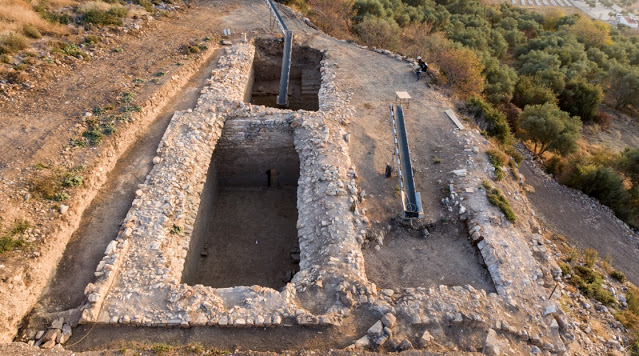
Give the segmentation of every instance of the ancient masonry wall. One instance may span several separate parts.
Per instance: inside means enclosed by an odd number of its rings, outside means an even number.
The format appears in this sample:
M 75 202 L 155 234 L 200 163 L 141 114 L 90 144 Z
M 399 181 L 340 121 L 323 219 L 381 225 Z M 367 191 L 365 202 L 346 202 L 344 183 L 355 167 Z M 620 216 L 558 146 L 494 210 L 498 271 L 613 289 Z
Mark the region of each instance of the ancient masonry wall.
M 484 258 L 498 293 L 489 293 L 466 286 L 379 290 L 366 279 L 361 246 L 369 224 L 360 207 L 366 198 L 357 186 L 357 174 L 350 161 L 345 128 L 354 114 L 347 95 L 336 86 L 334 68 L 327 53 L 321 67 L 322 85 L 319 94 L 320 110 L 316 112 L 281 110 L 249 105 L 243 102 L 250 79 L 254 48 L 247 43 L 228 48 L 193 111 L 176 113 L 159 147 L 154 168 L 142 185 L 117 239 L 110 244 L 96 272 L 97 280 L 85 290 L 89 304 L 83 312 L 81 322 L 160 326 L 171 325 L 190 326 L 207 325 L 230 326 L 276 326 L 281 324 L 338 325 L 358 303 L 380 315 L 391 313 L 408 326 L 434 331 L 450 326 L 482 330 L 505 344 L 515 341 L 530 352 L 541 349 L 561 353 L 574 337 L 569 322 L 554 299 L 548 301 L 542 278 L 544 271 L 532 256 L 528 244 L 534 237 L 528 229 L 507 224 L 497 209 L 489 204 L 479 187 L 485 176 L 487 162 L 475 158 L 480 138 L 475 133 L 461 132 L 460 137 L 467 142 L 469 172 L 455 174 L 449 202 L 466 222 Z M 185 259 L 209 163 L 225 124 L 230 124 L 227 132 L 247 143 L 256 129 L 250 122 L 259 122 L 283 133 L 293 130 L 294 146 L 301 164 L 297 198 L 299 243 L 301 254 L 300 270 L 289 284 L 280 291 L 258 286 L 244 286 L 217 289 L 180 283 Z M 377 343 L 390 335 L 371 333 L 367 337 Z M 219 142 L 219 147 L 232 147 L 225 139 Z
M 240 116 L 241 113 L 226 121 L 222 136 L 216 148 L 215 157 L 215 163 L 221 185 L 258 186 L 264 184 L 267 170 L 277 169 L 281 178 L 279 183 L 286 185 L 296 185 L 298 180 L 299 162 L 298 155 L 294 148 L 293 129 L 290 125 L 291 113 L 278 113 L 268 117 L 265 112 L 260 111 L 256 113 L 245 112 L 246 116 Z
M 320 100 L 325 97 L 324 112 L 294 112 L 248 105 L 243 102 L 250 79 L 254 47 L 248 43 L 229 48 L 212 74 L 210 85 L 203 90 L 195 110 L 176 113 L 159 147 L 154 168 L 140 188 L 118 236 L 108 247 L 96 273 L 97 281 L 87 286 L 85 293 L 89 302 L 82 315 L 81 322 L 115 323 L 154 326 L 177 325 L 265 326 L 296 322 L 302 324 L 335 324 L 349 314 L 348 308 L 355 302 L 352 293 L 372 294 L 376 289 L 366 281 L 360 244 L 363 239 L 363 232 L 352 218 L 352 207 L 361 200 L 342 131 L 338 126 L 347 121 L 352 112 L 344 103 L 332 82 L 334 75 L 323 63 L 324 80 Z M 298 190 L 298 226 L 301 255 L 300 271 L 282 291 L 257 286 L 214 289 L 200 285 L 190 286 L 180 282 L 193 228 L 210 160 L 227 121 L 237 120 L 228 130 L 246 141 L 250 136 L 252 129 L 244 131 L 241 120 L 258 121 L 286 132 L 293 129 L 294 144 L 301 163 Z M 320 307 L 305 300 L 316 300 L 321 293 Z M 284 129 L 283 122 L 287 123 L 290 129 Z

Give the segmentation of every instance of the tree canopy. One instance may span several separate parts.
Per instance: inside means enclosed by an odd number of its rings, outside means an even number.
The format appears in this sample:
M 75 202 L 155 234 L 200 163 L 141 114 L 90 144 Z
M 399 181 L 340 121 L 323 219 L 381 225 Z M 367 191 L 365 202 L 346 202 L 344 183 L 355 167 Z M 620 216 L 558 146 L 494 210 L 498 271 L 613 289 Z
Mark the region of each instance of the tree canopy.
M 525 139 L 533 143 L 535 152 L 540 155 L 547 151 L 553 151 L 562 154 L 568 154 L 576 151 L 577 145 L 577 141 L 580 136 L 581 123 L 578 117 L 571 117 L 568 113 L 561 111 L 555 104 L 548 103 L 541 105 L 532 105 L 526 106 L 520 116 L 520 120 L 519 125 L 523 132 L 522 134 Z

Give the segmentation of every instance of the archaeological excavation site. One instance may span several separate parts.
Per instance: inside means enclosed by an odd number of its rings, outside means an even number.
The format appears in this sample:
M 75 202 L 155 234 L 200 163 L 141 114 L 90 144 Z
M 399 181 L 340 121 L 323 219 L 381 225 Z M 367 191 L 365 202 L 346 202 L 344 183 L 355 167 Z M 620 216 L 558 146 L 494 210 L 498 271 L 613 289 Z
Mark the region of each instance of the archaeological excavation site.
M 43 235 L 51 239 L 38 253 L 28 249 L 30 263 L 13 277 L 3 275 L 1 355 L 267 354 L 309 354 L 363 355 L 368 353 L 526 355 L 578 355 L 623 354 L 622 328 L 605 305 L 580 296 L 578 289 L 567 282 L 563 253 L 526 195 L 535 190 L 515 164 L 496 168 L 490 155 L 496 145 L 458 105 L 442 84 L 415 82 L 414 57 L 330 37 L 295 10 L 269 0 L 201 1 L 162 21 L 181 21 L 182 27 L 165 29 L 176 36 L 203 22 L 198 41 L 158 56 L 169 63 L 157 70 L 150 61 L 146 83 L 129 73 L 121 85 L 132 94 L 116 96 L 129 119 L 117 121 L 100 146 L 65 145 L 59 158 L 70 169 L 55 173 L 52 160 L 42 160 L 45 148 L 33 154 L 39 165 L 28 172 L 49 171 L 64 178 L 65 199 L 44 201 L 33 190 L 15 193 L 16 211 L 50 214 L 24 232 L 35 242 Z M 96 101 L 77 125 L 63 129 L 73 133 L 106 116 Z M 134 41 L 154 33 L 149 26 L 148 32 L 123 32 Z M 105 54 L 113 57 L 130 48 L 115 42 L 119 49 Z M 634 234 L 627 225 L 615 219 L 628 237 Z M 0 272 L 18 271 L 4 260 Z M 164 24 L 144 24 L 164 31 Z M 609 338 L 594 337 L 610 329 Z M 51 98 L 54 105 L 65 96 Z

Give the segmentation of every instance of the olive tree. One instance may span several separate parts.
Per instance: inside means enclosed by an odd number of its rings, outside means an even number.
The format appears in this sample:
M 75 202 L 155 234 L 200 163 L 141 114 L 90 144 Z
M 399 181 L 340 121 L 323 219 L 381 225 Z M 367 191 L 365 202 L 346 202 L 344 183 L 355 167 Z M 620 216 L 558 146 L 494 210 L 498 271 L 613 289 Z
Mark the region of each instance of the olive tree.
M 523 138 L 533 143 L 535 153 L 540 155 L 547 151 L 552 151 L 564 155 L 577 151 L 577 142 L 580 137 L 581 122 L 578 117 L 572 117 L 567 113 L 560 110 L 555 104 L 549 103 L 541 105 L 532 105 L 526 106 L 520 116 L 520 123 L 519 123 Z

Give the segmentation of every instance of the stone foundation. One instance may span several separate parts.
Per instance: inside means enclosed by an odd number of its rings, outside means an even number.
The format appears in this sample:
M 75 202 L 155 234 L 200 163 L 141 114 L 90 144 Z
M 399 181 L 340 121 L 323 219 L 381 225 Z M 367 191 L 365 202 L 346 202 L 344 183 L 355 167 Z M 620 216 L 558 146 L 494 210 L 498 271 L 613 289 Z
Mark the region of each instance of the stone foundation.
M 477 134 L 465 131 L 459 133 L 468 145 L 468 173 L 452 175 L 453 188 L 448 203 L 465 221 L 482 254 L 497 290 L 490 294 L 469 286 L 392 289 L 378 290 L 366 277 L 361 247 L 370 223 L 360 209 L 366 198 L 357 185 L 357 174 L 350 160 L 345 128 L 354 114 L 346 94 L 336 86 L 332 65 L 326 57 L 321 63 L 322 85 L 319 92 L 319 112 L 280 110 L 243 103 L 250 82 L 254 46 L 241 43 L 227 49 L 194 111 L 176 113 L 159 147 L 154 168 L 140 188 L 117 239 L 110 244 L 96 272 L 97 281 L 86 288 L 88 303 L 80 322 L 158 326 L 218 326 L 339 325 L 358 304 L 378 317 L 392 312 L 405 330 L 436 330 L 448 325 L 486 333 L 517 350 L 530 352 L 534 347 L 561 353 L 572 335 L 561 311 L 554 300 L 547 301 L 543 270 L 530 253 L 530 228 L 508 224 L 497 209 L 488 203 L 480 187 L 489 163 L 476 159 L 471 147 L 481 145 Z M 246 154 L 268 161 L 268 152 L 260 149 L 266 144 L 275 149 L 291 136 L 300 163 L 297 196 L 300 269 L 291 282 L 279 290 L 257 286 L 215 288 L 181 283 L 187 252 L 192 247 L 191 240 L 212 155 L 215 149 L 231 151 L 240 145 Z M 266 162 L 264 168 L 272 166 L 278 162 Z

